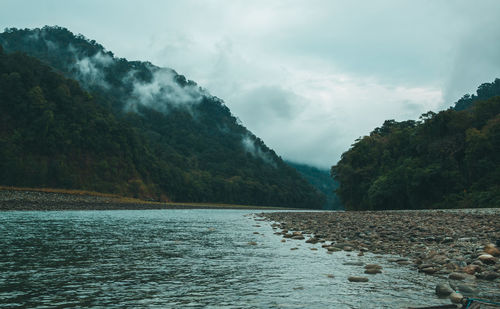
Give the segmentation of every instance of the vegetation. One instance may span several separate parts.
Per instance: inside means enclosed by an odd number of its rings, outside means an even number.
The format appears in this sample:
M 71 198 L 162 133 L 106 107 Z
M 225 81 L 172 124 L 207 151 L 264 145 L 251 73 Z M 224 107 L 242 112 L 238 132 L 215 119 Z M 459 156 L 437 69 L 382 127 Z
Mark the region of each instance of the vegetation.
M 323 170 L 315 167 L 303 164 L 295 163 L 287 161 L 287 163 L 294 168 L 315 188 L 320 192 L 326 196 L 326 201 L 322 209 L 335 210 L 344 209 L 340 201 L 335 192 L 339 185 L 336 181 L 332 179 L 328 170 L 328 169 Z
M 331 170 L 332 175 L 341 183 L 337 192 L 346 208 L 350 210 L 413 209 L 444 207 L 449 208 L 468 207 L 500 207 L 500 201 L 500 105 L 500 80 L 496 79 L 493 83 L 480 85 L 477 95 L 466 96 L 456 103 L 456 109 L 450 109 L 437 113 L 429 112 L 421 116 L 419 121 L 408 121 L 398 122 L 391 120 L 384 122 L 383 126 L 372 131 L 369 136 L 358 139 Z M 464 101 L 470 102 L 469 109 L 462 109 Z
M 165 201 L 223 203 L 311 208 L 320 208 L 324 203 L 324 197 L 319 193 L 260 140 L 239 123 L 222 101 L 171 69 L 159 68 L 149 63 L 119 59 L 95 42 L 60 27 L 45 27 L 41 29 L 28 30 L 8 29 L 0 35 L 0 43 L 3 47 L 0 57 L 0 184 L 28 187 L 51 187 L 97 191 Z

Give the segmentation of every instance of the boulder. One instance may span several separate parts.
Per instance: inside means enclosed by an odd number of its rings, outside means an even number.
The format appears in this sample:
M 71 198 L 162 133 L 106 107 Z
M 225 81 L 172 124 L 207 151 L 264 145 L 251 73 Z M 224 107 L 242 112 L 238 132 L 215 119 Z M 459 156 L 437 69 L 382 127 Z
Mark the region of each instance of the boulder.
M 436 295 L 443 297 L 449 296 L 450 294 L 454 292 L 454 290 L 446 283 L 441 283 L 436 286 L 435 291 Z
M 479 261 L 480 261 L 485 264 L 492 265 L 496 263 L 496 259 L 493 255 L 489 254 L 483 254 L 478 257 Z
M 464 280 L 468 277 L 466 275 L 462 273 L 452 272 L 451 274 L 450 272 L 449 279 L 454 280 Z
M 449 295 L 449 297 L 452 303 L 459 304 L 460 304 L 463 298 L 463 295 L 459 293 L 453 292 Z
M 369 268 L 365 270 L 364 273 L 367 274 L 377 274 L 382 272 L 381 269 L 375 268 Z

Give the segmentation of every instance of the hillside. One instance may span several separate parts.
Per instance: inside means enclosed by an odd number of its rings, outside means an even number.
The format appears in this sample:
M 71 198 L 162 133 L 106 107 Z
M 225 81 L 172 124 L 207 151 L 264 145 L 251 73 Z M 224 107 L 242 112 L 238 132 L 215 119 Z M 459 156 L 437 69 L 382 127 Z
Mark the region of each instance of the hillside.
M 472 105 L 465 109 L 458 108 L 445 110 L 438 113 L 429 112 L 421 116 L 419 121 L 407 121 L 399 122 L 389 120 L 366 136 L 357 140 L 336 165 L 332 167 L 332 173 L 340 183 L 338 193 L 347 210 L 370 209 L 375 210 L 390 209 L 452 208 L 500 207 L 500 127 L 500 97 L 499 78 L 494 83 L 481 85 L 476 96 L 469 96 Z
M 287 161 L 287 165 L 288 164 L 294 168 L 315 188 L 320 192 L 326 196 L 326 201 L 322 209 L 336 210 L 343 209 L 343 207 L 340 201 L 335 192 L 339 185 L 336 181 L 332 179 L 329 171 L 321 169 L 311 166 L 304 164 L 296 163 Z
M 240 124 L 223 102 L 172 69 L 160 68 L 148 62 L 129 61 L 116 57 L 97 43 L 60 27 L 45 27 L 41 29 L 26 30 L 9 29 L 0 34 L 0 43 L 3 47 L 1 70 L 1 96 L 2 126 L 0 132 L 2 170 L 1 185 L 67 187 L 181 202 L 211 202 L 313 208 L 320 208 L 325 199 L 293 169 L 287 165 L 257 137 Z M 35 59 L 16 52 L 23 52 L 40 60 Z

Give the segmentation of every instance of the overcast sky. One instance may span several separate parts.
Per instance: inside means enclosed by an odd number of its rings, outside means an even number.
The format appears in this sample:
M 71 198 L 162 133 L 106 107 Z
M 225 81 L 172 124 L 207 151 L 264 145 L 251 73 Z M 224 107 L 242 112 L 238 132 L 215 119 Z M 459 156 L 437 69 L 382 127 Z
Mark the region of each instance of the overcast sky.
M 457 1 L 450 0 L 414 1 L 293 0 L 275 1 L 199 0 L 154 1 L 50 0 L 40 1 L 0 0 L 0 27 L 32 28 L 47 25 L 58 25 L 97 41 L 117 56 L 133 60 L 149 61 L 160 66 L 171 67 L 222 99 L 247 128 L 260 137 L 283 158 L 327 168 L 336 163 L 357 137 L 365 135 L 388 119 L 404 120 L 417 119 L 420 114 L 430 110 L 436 111 L 448 107 L 465 93 L 473 93 L 479 84 L 492 81 L 500 75 L 500 1 L 493 0 Z

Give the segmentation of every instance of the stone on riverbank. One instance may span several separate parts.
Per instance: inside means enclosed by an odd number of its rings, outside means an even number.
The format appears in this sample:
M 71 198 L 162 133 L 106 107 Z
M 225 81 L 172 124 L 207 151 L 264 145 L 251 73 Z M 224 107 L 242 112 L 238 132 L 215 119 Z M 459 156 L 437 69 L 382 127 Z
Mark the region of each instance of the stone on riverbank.
M 354 276 L 350 276 L 349 278 L 348 276 L 348 281 L 351 282 L 367 282 L 370 280 L 366 277 Z
M 436 286 L 435 291 L 436 295 L 440 296 L 441 297 L 446 297 L 455 291 L 446 283 L 441 283 Z

